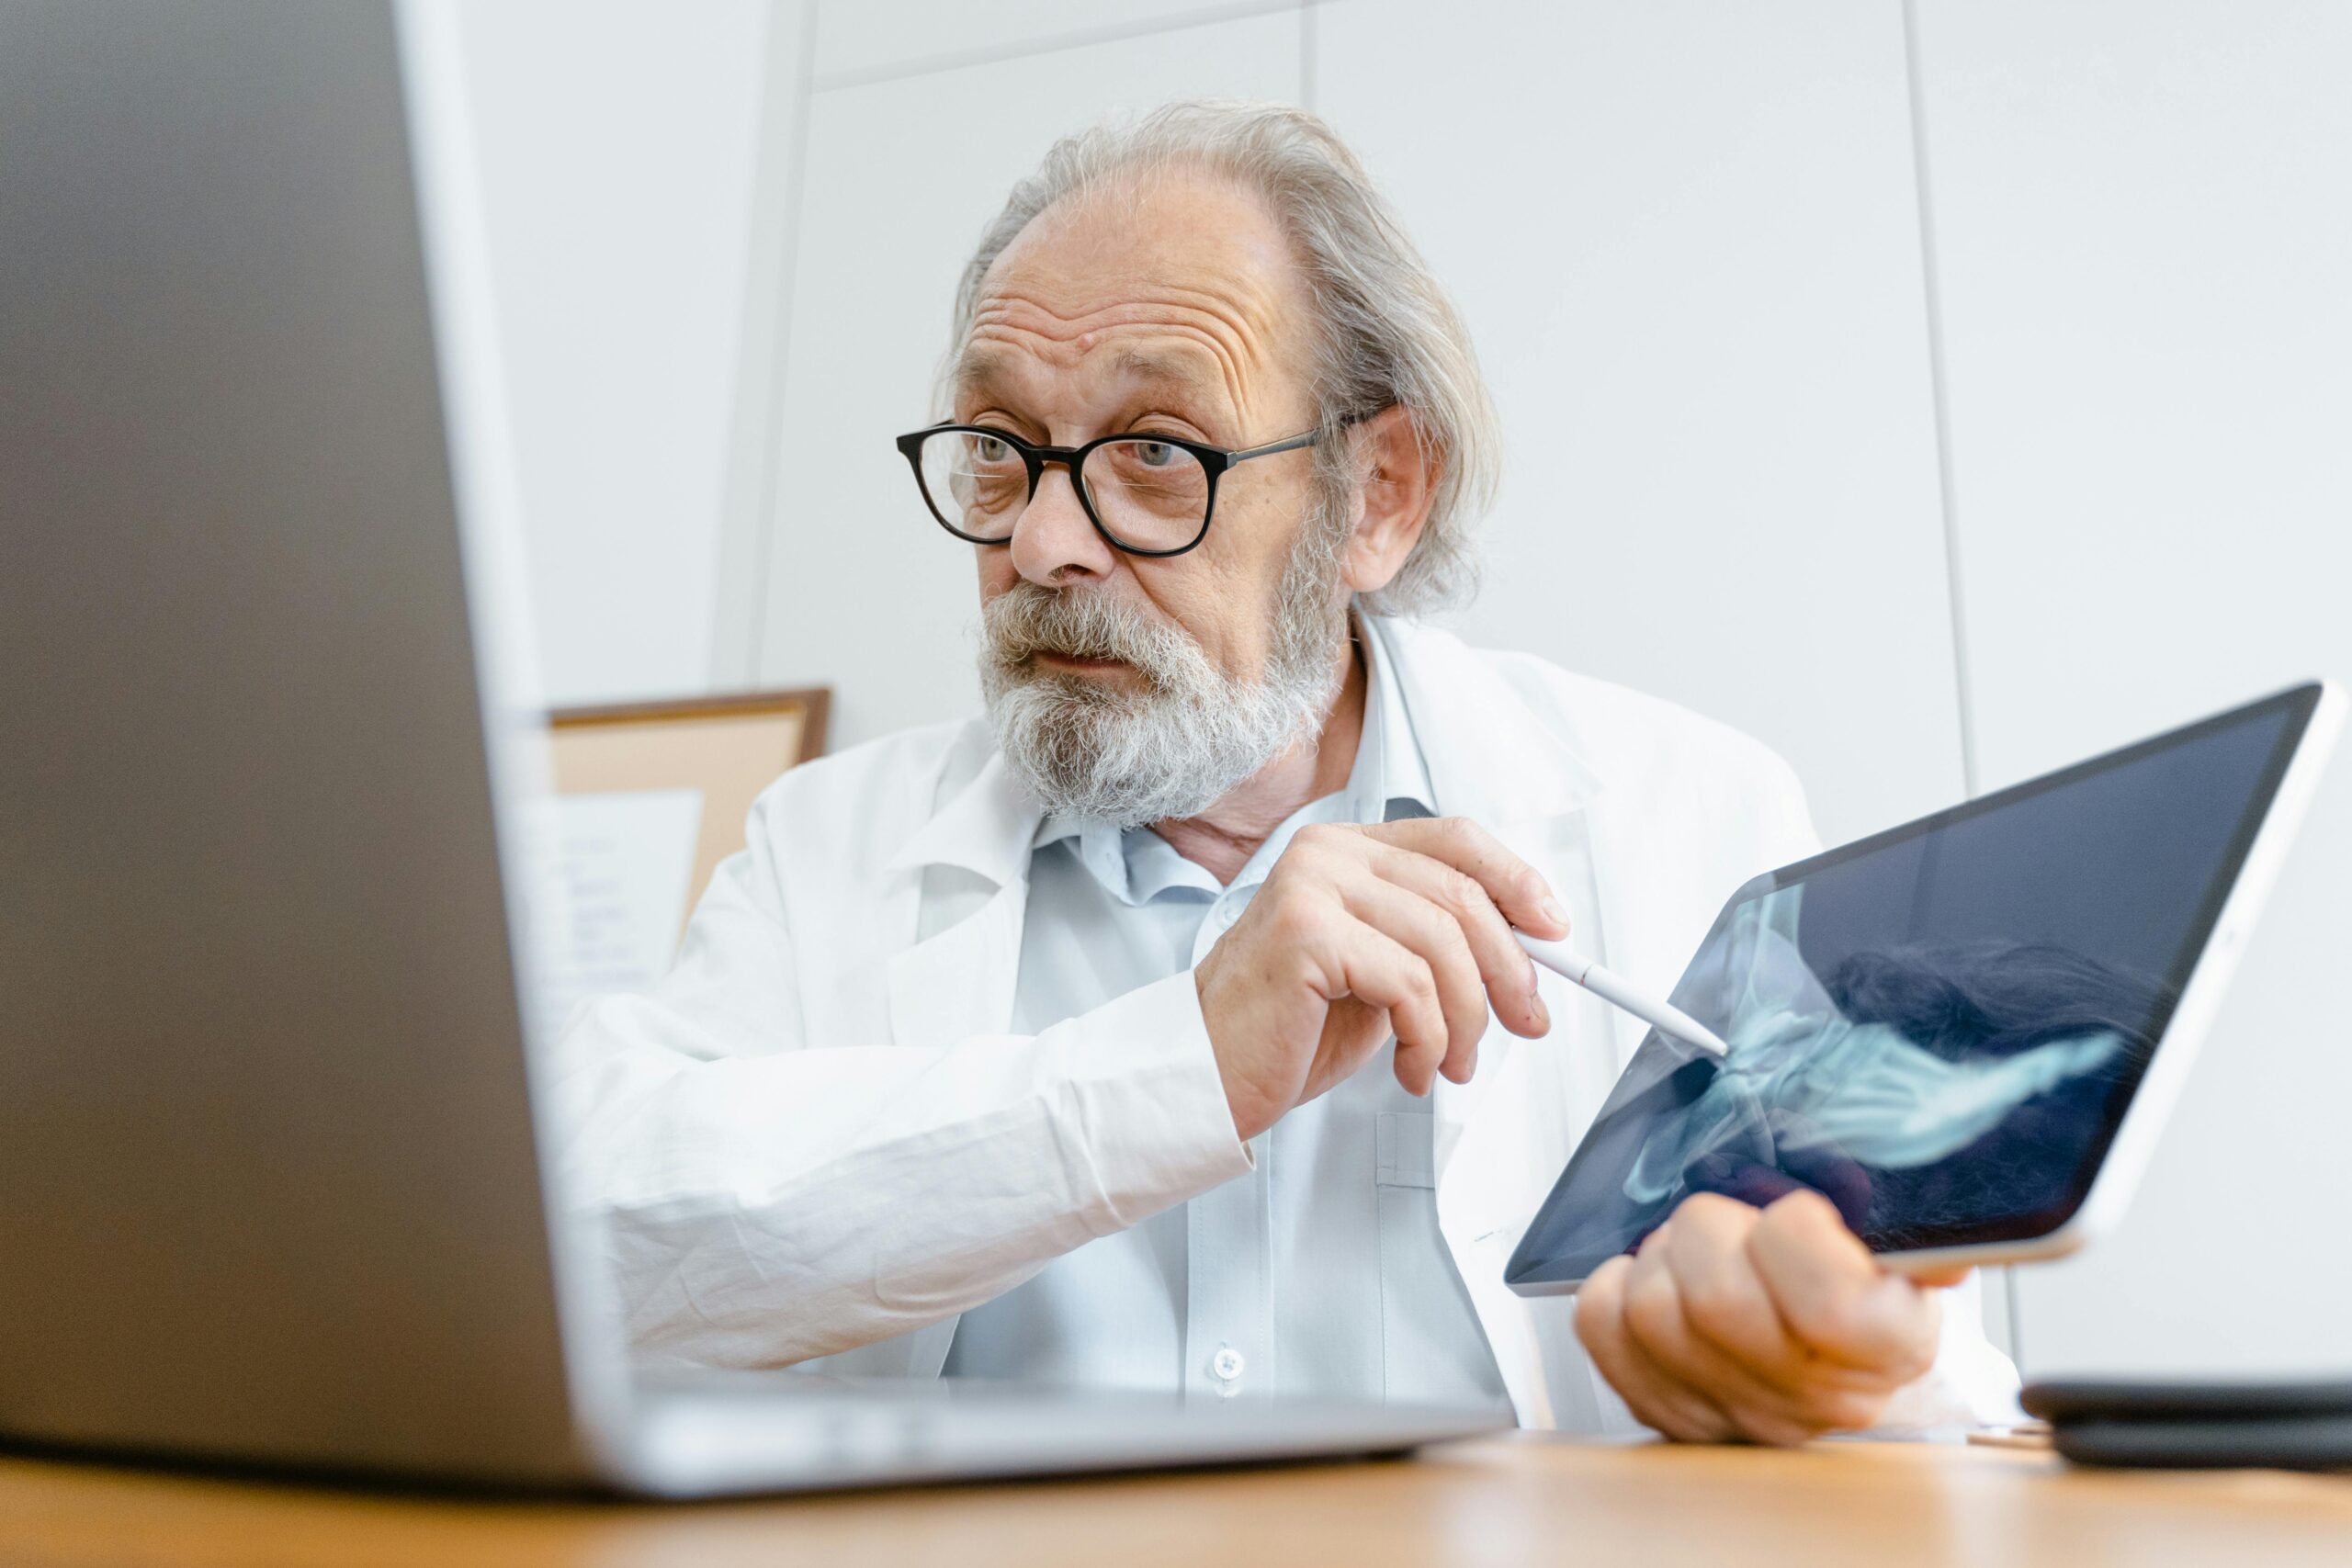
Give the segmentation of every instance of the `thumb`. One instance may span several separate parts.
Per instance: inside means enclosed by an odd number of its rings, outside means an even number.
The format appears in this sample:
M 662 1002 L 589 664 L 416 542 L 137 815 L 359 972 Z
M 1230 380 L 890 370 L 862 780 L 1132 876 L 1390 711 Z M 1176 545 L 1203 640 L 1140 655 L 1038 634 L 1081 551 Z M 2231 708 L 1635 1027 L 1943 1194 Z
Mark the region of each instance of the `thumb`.
M 1923 1290 L 1936 1290 L 1954 1288 L 1965 1282 L 1973 1270 L 1965 1266 L 1947 1269 L 1919 1271 L 1899 1271 L 1916 1286 Z

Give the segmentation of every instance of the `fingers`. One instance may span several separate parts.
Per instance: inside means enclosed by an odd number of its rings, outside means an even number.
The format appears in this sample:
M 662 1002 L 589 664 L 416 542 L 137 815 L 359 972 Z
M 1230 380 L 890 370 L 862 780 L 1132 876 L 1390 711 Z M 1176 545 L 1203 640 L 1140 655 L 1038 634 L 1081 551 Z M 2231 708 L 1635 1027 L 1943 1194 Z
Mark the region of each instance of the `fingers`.
M 1362 878 L 1342 888 L 1341 900 L 1353 917 L 1421 958 L 1430 971 L 1443 1023 L 1438 1070 L 1453 1082 L 1467 1082 L 1475 1070 L 1476 1047 L 1487 1021 L 1487 983 L 1459 923 L 1448 911 L 1398 886 L 1374 878 Z M 1422 1093 L 1422 1088 L 1408 1083 L 1408 1088 Z
M 1537 991 L 1537 972 L 1532 960 L 1513 937 L 1510 925 L 1485 886 L 1474 876 L 1441 860 L 1368 838 L 1365 846 L 1372 870 L 1387 882 L 1408 891 L 1440 911 L 1458 928 L 1494 1005 L 1495 1015 L 1515 1033 L 1534 1038 L 1548 1032 L 1550 1020 Z
M 1879 1375 L 1825 1360 L 1790 1331 L 1751 1255 L 1763 1215 L 1755 1208 L 1716 1198 L 1693 1198 L 1680 1205 L 1660 1235 L 1660 1260 L 1674 1280 L 1688 1344 L 1682 1348 L 1692 1375 L 1710 1377 L 1723 1372 L 1744 1405 L 1760 1410 L 1774 1421 L 1807 1427 L 1807 1434 L 1832 1427 L 1864 1426 L 1873 1419 L 1893 1382 Z M 1768 1442 L 1790 1440 L 1751 1426 L 1752 1434 Z
M 1802 1385 L 1808 1351 L 1782 1325 L 1777 1306 L 1748 1258 L 1747 1245 L 1761 1216 L 1758 1208 L 1714 1195 L 1702 1194 L 1684 1201 L 1658 1234 L 1679 1284 L 1693 1334 L 1759 1381 L 1786 1390 Z
M 1479 864 L 1524 905 L 1531 885 L 1540 904 L 1550 899 L 1539 875 L 1473 824 L 1450 819 L 1362 828 L 1321 824 L 1300 831 L 1283 856 L 1284 865 L 1340 893 L 1351 912 L 1419 953 L 1445 980 L 1457 972 L 1474 971 L 1497 1015 L 1513 1032 L 1531 1037 L 1547 1033 L 1551 1021 L 1536 989 L 1535 967 L 1512 936 L 1511 922 L 1485 881 L 1450 861 L 1398 844 L 1392 830 L 1419 829 L 1406 837 Z M 1386 889 L 1401 889 L 1425 908 L 1391 897 Z M 1481 1032 L 1487 1002 L 1481 999 L 1476 1010 Z M 1459 1005 L 1461 994 L 1448 987 L 1447 995 Z M 1429 918 L 1432 910 L 1445 918 L 1443 926 Z M 1546 919 L 1540 911 L 1530 917 L 1540 923 Z
M 1381 824 L 1359 830 L 1370 839 L 1446 864 L 1476 880 L 1510 924 L 1548 940 L 1558 940 L 1568 935 L 1567 916 L 1539 873 L 1481 827 L 1463 818 L 1443 818 Z
M 1395 1071 L 1402 1086 L 1414 1094 L 1427 1094 L 1446 1057 L 1452 1034 L 1438 979 L 1430 963 L 1418 953 L 1377 928 L 1351 919 L 1337 944 L 1340 992 L 1386 1011 L 1396 1041 Z
M 1789 1331 L 1818 1357 L 1832 1362 L 1908 1382 L 1931 1366 L 1940 1314 L 1939 1303 L 1909 1280 L 1883 1271 L 1825 1197 L 1808 1190 L 1790 1194 L 1762 1212 L 1747 1249 L 1757 1272 Z
M 1883 1274 L 1819 1193 L 1800 1190 L 1761 1211 L 1709 1193 L 1689 1199 L 1645 1241 L 1636 1258 L 1612 1260 L 1579 1291 L 1577 1325 L 1599 1368 L 1645 1421 L 1671 1437 L 1704 1436 L 1712 1426 L 1760 1441 L 1791 1444 L 1829 1429 L 1865 1427 L 1876 1418 L 1894 1389 L 1928 1370 L 1936 1346 L 1937 1304 L 1909 1282 Z
M 1685 1442 L 1723 1441 L 1738 1435 L 1724 1412 L 1702 1393 L 1667 1375 L 1634 1340 L 1626 1321 L 1625 1292 L 1635 1260 L 1618 1257 L 1602 1265 L 1577 1292 L 1576 1329 L 1595 1364 L 1639 1421 L 1669 1438 Z
M 1520 1034 L 1541 1035 L 1551 1022 L 1535 987 L 1533 966 L 1511 934 L 1514 922 L 1540 934 L 1565 935 L 1566 924 L 1539 875 L 1482 829 L 1457 818 L 1373 827 L 1315 824 L 1295 834 L 1249 908 L 1204 959 L 1197 974 L 1203 1010 L 1238 1129 L 1248 1137 L 1355 1069 L 1381 1038 L 1363 1026 L 1384 1019 L 1396 1037 L 1396 1076 L 1412 1092 L 1427 1093 L 1440 1074 L 1460 1083 L 1472 1077 L 1489 1010 Z
M 1713 1393 L 1716 1405 L 1740 1435 L 1766 1443 L 1787 1445 L 1804 1441 L 1826 1428 L 1868 1425 L 1883 1404 L 1883 1394 L 1834 1382 L 1792 1390 L 1766 1381 L 1698 1333 L 1693 1324 L 1691 1304 L 1671 1258 L 1672 1238 L 1668 1236 L 1636 1258 L 1625 1285 L 1624 1318 L 1629 1337 L 1664 1378 Z

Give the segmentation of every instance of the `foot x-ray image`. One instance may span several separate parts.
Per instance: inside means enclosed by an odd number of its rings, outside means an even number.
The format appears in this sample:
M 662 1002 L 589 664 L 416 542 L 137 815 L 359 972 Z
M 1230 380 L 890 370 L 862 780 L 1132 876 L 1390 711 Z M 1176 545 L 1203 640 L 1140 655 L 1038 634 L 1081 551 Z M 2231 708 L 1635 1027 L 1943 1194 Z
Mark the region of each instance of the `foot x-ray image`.
M 1804 888 L 1800 885 L 1753 900 L 1736 910 L 1725 935 L 1686 976 L 1677 1004 L 1721 1019 L 1731 1055 L 1675 1069 L 1702 1087 L 1679 1115 L 1649 1130 L 1623 1187 L 1637 1229 L 1644 1233 L 1690 1191 L 1713 1190 L 1761 1204 L 1801 1184 L 1829 1196 L 1851 1226 L 1892 1247 L 1997 1209 L 2021 1190 L 2064 1182 L 2079 1160 L 2077 1127 L 2146 1056 L 2149 1043 L 2138 1029 L 2154 1012 L 2159 986 L 2054 945 L 1988 941 L 1853 953 L 1823 977 L 1807 966 L 1798 938 Z
M 1724 1058 L 1653 1032 L 1643 1043 L 1522 1240 L 1507 1276 L 1518 1285 L 1579 1280 L 1610 1257 L 1634 1249 L 1690 1194 L 1715 1191 L 1760 1206 L 1801 1186 L 1823 1193 L 1875 1251 L 2003 1241 L 2048 1234 L 2078 1206 L 2171 1015 L 2291 742 L 2289 711 L 2270 703 L 1763 877 L 1727 905 L 1673 991 L 1671 1000 L 1729 1044 Z

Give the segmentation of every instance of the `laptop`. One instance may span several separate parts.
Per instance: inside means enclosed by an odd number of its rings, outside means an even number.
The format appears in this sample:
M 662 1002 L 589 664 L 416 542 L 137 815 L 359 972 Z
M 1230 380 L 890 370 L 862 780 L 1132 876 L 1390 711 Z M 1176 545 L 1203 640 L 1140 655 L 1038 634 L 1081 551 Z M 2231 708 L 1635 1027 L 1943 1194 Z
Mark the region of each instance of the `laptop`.
M 1080 1394 L 957 1382 L 842 1382 L 807 1374 L 633 1373 L 600 1269 L 560 1224 L 531 1086 L 535 1006 L 520 829 L 541 723 L 517 654 L 499 413 L 447 6 L 370 0 L 0 0 L 0 712 L 8 739 L 0 815 L 0 1435 L 22 1444 L 323 1471 L 678 1495 L 1396 1451 L 1497 1426 L 1492 1412 Z

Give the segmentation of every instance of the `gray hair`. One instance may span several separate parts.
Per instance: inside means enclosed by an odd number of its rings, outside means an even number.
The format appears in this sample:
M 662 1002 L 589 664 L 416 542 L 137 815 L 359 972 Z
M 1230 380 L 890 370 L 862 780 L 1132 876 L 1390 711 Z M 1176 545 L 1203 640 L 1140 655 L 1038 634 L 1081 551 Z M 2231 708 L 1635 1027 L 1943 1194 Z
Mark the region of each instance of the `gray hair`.
M 1499 427 L 1466 331 L 1457 312 L 1357 158 L 1319 117 L 1282 105 L 1195 100 L 1169 104 L 1131 123 L 1102 125 L 1065 137 L 1051 148 L 1035 172 L 1016 184 L 964 270 L 956 299 L 954 344 L 959 348 L 969 336 L 984 278 L 1001 254 L 1035 218 L 1063 199 L 1158 171 L 1199 167 L 1232 179 L 1262 199 L 1295 245 L 1316 318 L 1311 387 L 1323 439 L 1317 448 L 1318 479 L 1328 496 L 1344 494 L 1359 481 L 1343 433 L 1348 425 L 1393 405 L 1405 410 L 1417 438 L 1436 461 L 1438 475 L 1423 534 L 1391 583 L 1363 598 L 1374 613 L 1416 613 L 1464 603 L 1476 590 L 1476 564 L 1470 534 L 1493 500 L 1500 466 Z

